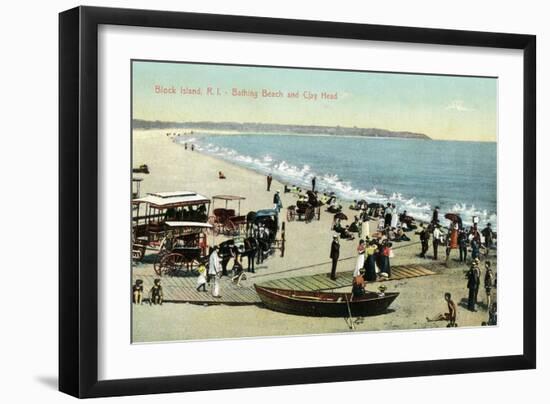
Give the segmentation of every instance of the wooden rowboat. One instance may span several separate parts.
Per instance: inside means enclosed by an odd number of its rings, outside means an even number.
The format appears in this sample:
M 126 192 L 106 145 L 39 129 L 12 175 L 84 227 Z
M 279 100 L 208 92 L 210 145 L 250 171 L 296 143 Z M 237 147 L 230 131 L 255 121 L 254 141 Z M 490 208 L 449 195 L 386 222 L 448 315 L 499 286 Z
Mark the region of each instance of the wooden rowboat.
M 352 293 L 343 293 L 312 291 L 302 291 L 272 288 L 260 286 L 256 284 L 254 286 L 261 300 L 267 308 L 276 311 L 291 314 L 307 316 L 336 317 L 346 317 L 350 315 L 356 317 L 383 314 L 399 294 L 396 292 L 390 292 L 383 294 L 366 291 L 366 295 L 359 297 L 352 297 Z

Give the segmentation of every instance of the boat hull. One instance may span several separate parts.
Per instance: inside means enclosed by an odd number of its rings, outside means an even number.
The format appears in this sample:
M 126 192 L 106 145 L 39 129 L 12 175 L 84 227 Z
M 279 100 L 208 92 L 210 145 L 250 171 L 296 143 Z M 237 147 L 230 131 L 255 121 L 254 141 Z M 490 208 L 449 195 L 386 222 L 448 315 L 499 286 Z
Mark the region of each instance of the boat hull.
M 386 313 L 389 306 L 395 300 L 399 293 L 394 292 L 386 293 L 382 296 L 373 292 L 367 292 L 365 296 L 352 298 L 350 293 L 311 292 L 305 291 L 298 291 L 263 287 L 258 285 L 254 285 L 257 292 L 263 304 L 269 309 L 283 313 L 306 316 L 327 317 L 346 317 L 350 315 L 350 310 L 353 317 L 377 315 Z

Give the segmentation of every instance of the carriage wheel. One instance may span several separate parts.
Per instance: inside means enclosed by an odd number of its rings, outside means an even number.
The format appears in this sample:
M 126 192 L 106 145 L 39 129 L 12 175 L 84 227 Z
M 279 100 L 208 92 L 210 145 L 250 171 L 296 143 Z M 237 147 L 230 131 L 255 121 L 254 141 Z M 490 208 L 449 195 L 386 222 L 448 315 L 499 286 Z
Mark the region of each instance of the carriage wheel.
M 197 258 L 193 258 L 185 263 L 185 268 L 187 272 L 193 271 L 191 272 L 193 272 L 197 270 L 200 264 L 200 263 Z
M 171 275 L 176 273 L 183 268 L 186 262 L 185 258 L 183 255 L 176 253 L 171 253 L 164 256 L 160 261 L 159 266 L 159 271 L 156 273 L 161 276 L 166 274 Z
M 296 213 L 294 209 L 288 208 L 287 209 L 287 221 L 294 221 L 295 219 Z

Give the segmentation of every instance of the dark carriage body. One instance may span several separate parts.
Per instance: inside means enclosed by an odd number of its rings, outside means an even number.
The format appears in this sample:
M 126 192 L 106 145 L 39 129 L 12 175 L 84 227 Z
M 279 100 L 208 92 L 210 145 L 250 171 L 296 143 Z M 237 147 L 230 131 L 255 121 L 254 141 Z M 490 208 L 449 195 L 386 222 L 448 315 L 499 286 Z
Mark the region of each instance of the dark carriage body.
M 393 302 L 400 293 L 394 292 L 386 293 L 382 295 L 374 292 L 366 292 L 365 296 L 357 297 L 352 297 L 351 293 L 322 292 L 316 291 L 300 291 L 263 287 L 256 284 L 255 287 L 256 291 L 267 308 L 276 311 L 291 314 L 307 316 L 328 317 L 346 317 L 350 315 L 350 310 L 352 316 L 367 316 L 381 314 L 385 313 L 392 302 Z

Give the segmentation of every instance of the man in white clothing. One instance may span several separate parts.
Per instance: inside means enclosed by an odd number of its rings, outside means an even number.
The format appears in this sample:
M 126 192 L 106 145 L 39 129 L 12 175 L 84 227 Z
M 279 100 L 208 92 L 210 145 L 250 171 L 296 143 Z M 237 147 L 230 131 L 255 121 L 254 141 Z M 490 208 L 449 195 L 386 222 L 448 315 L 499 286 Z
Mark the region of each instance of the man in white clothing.
M 211 254 L 209 259 L 208 278 L 208 283 L 213 278 L 214 284 L 211 290 L 212 290 L 212 296 L 217 298 L 221 297 L 219 293 L 219 275 L 221 272 L 221 265 L 220 258 L 218 254 L 218 246 L 214 246 Z

